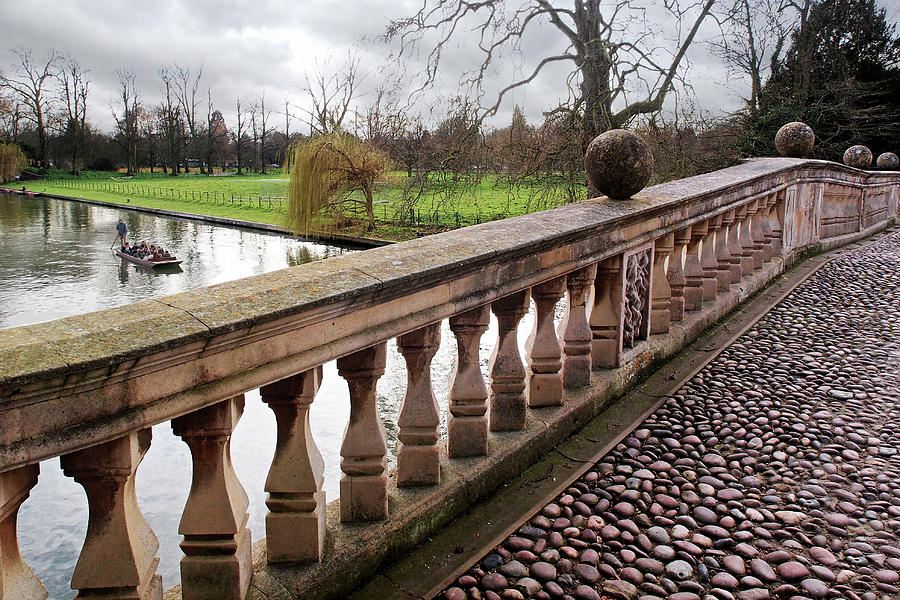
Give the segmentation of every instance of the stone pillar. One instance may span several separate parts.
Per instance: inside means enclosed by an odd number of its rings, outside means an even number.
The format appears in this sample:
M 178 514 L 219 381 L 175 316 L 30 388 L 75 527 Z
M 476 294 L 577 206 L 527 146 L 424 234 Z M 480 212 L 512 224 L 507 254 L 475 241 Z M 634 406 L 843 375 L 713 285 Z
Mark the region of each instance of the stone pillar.
M 526 372 L 519 352 L 517 338 L 517 325 L 529 308 L 529 290 L 526 289 L 495 301 L 491 305 L 491 309 L 498 321 L 498 341 L 490 360 L 491 389 L 490 402 L 490 431 L 511 431 L 524 429 L 526 421 L 526 405 L 524 393 Z
M 754 212 L 751 218 L 750 234 L 752 242 L 752 250 L 753 270 L 760 269 L 764 263 L 765 254 L 764 249 L 765 241 L 763 236 L 761 224 L 765 217 L 763 208 L 764 209 L 766 198 L 761 198 L 751 203 Z
M 144 429 L 114 440 L 59 457 L 64 473 L 83 486 L 88 500 L 89 516 L 85 540 L 73 574 L 71 586 L 78 591 L 76 598 L 119 598 L 131 600 L 162 600 L 162 580 L 156 572 L 159 560 L 156 556 L 159 544 L 157 538 L 140 511 L 135 492 L 135 474 L 140 463 L 149 448 L 152 434 L 150 429 Z
M 596 368 L 615 368 L 620 365 L 623 346 L 623 315 L 624 295 L 622 255 L 617 255 L 599 263 L 595 282 L 594 301 L 589 322 L 592 333 L 592 344 L 591 348 L 592 366 Z
M 251 573 L 251 536 L 247 525 L 249 500 L 233 468 L 230 451 L 231 436 L 243 412 L 244 396 L 240 395 L 177 418 L 172 421 L 173 432 L 184 440 L 191 450 L 193 469 L 191 490 L 185 506 L 178 532 L 184 536 L 181 547 L 185 555 L 181 560 L 182 596 L 185 600 L 244 599 L 249 586 Z
M 762 250 L 763 254 L 762 259 L 764 263 L 771 261 L 773 254 L 772 245 L 773 235 L 770 223 L 770 214 L 776 194 L 772 194 L 760 200 L 759 223 L 759 229 L 762 240 Z
M 743 275 L 743 250 L 742 241 L 740 234 L 743 229 L 746 218 L 746 207 L 741 207 L 734 210 L 734 221 L 729 227 L 727 243 L 728 249 L 730 256 L 730 280 L 732 284 L 740 283 Z
M 373 346 L 341 358 L 337 362 L 339 374 L 347 380 L 350 393 L 351 410 L 341 449 L 343 475 L 340 482 L 340 509 L 342 522 L 386 520 L 388 515 L 386 460 L 386 435 L 378 411 L 376 396 L 376 384 L 379 377 L 384 373 L 386 364 L 386 344 L 382 342 Z
M 716 275 L 718 291 L 725 292 L 729 290 L 731 282 L 731 254 L 729 248 L 729 240 L 734 228 L 734 223 L 735 211 L 731 210 L 721 215 L 721 225 L 716 234 L 715 251 L 717 266 L 717 271 Z
M 457 344 L 457 361 L 452 374 L 449 396 L 448 437 L 448 453 L 451 458 L 487 455 L 487 435 L 488 431 L 487 404 L 488 393 L 480 367 L 479 355 L 480 339 L 489 326 L 489 306 L 485 305 L 449 318 L 449 325 L 456 338 Z
M 39 464 L 32 464 L 9 471 L 0 474 L 0 600 L 43 600 L 49 595 L 46 589 L 21 556 L 17 536 L 17 517 L 20 506 L 29 497 L 30 491 L 38 482 Z
M 707 227 L 705 221 L 691 226 L 691 238 L 687 248 L 684 267 L 685 282 L 684 293 L 686 311 L 694 311 L 702 309 L 704 299 L 703 282 L 703 270 L 700 260 L 700 245 L 707 232 Z
M 440 344 L 440 321 L 401 336 L 397 340 L 398 349 L 406 360 L 408 379 L 406 394 L 402 403 L 398 420 L 397 486 L 434 485 L 440 482 L 440 458 L 437 443 L 438 439 L 439 411 L 438 404 L 433 392 L 431 380 L 431 362 Z
M 587 315 L 587 303 L 590 290 L 596 276 L 597 265 L 593 264 L 567 275 L 567 304 L 565 313 L 560 325 L 560 335 L 563 347 L 563 382 L 565 387 L 582 387 L 590 384 L 591 368 L 591 343 L 592 337 Z
M 716 298 L 718 289 L 718 263 L 716 255 L 715 240 L 721 235 L 720 227 L 722 219 L 720 215 L 707 221 L 708 231 L 702 242 L 701 253 L 700 257 L 703 274 L 703 279 L 702 284 L 704 300 L 713 300 Z
M 266 537 L 267 561 L 272 564 L 295 563 L 321 560 L 325 536 L 326 514 L 326 498 L 323 489 L 324 461 L 311 434 L 309 410 L 323 378 L 321 366 L 260 388 L 262 401 L 272 409 L 276 417 L 277 433 L 275 452 L 265 485 L 267 494 Z
M 744 213 L 740 228 L 741 260 L 741 271 L 743 277 L 752 274 L 754 267 L 754 243 L 751 232 L 752 226 L 752 218 L 756 211 L 756 201 L 748 203 L 744 207 Z
M 651 327 L 650 334 L 664 334 L 669 332 L 671 313 L 670 309 L 672 294 L 666 271 L 666 258 L 674 252 L 675 236 L 673 232 L 658 239 L 655 245 L 655 256 L 653 268 L 653 282 L 652 286 L 653 296 L 651 302 L 651 317 L 650 321 Z
M 781 256 L 783 248 L 782 238 L 783 234 L 782 224 L 785 195 L 785 191 L 783 190 L 777 193 L 772 202 L 773 202 L 769 215 L 770 229 L 772 233 L 772 250 L 773 256 Z
M 555 330 L 554 317 L 556 305 L 566 289 L 566 277 L 559 277 L 532 287 L 532 296 L 536 305 L 536 315 L 533 328 L 526 344 L 526 358 L 529 374 L 527 390 L 527 402 L 529 407 L 559 406 L 563 404 L 562 397 L 563 385 L 560 343 Z
M 670 257 L 667 273 L 667 279 L 669 283 L 671 293 L 670 312 L 670 322 L 677 322 L 682 320 L 685 308 L 684 289 L 685 285 L 684 266 L 684 257 L 685 249 L 690 240 L 691 234 L 691 227 L 674 232 L 674 249 Z

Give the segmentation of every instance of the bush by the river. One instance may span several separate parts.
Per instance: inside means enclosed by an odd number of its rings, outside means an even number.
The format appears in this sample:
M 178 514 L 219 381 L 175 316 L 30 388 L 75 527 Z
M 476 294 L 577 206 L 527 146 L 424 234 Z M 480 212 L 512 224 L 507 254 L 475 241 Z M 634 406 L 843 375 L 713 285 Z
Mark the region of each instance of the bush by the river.
M 9 143 L 0 144 L 0 183 L 6 183 L 14 180 L 16 176 L 21 170 L 27 166 L 27 158 L 18 145 Z

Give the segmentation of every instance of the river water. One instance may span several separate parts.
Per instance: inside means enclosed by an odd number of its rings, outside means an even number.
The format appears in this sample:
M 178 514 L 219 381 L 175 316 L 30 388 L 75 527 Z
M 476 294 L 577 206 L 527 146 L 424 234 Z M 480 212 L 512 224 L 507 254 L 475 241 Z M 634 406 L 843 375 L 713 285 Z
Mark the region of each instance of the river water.
M 104 309 L 288 267 L 345 253 L 349 250 L 267 233 L 65 201 L 0 193 L 0 328 L 9 328 Z M 20 544 L 24 557 L 49 590 L 53 600 L 71 599 L 70 579 L 83 542 L 87 523 L 87 502 L 81 486 L 62 474 L 58 459 L 42 462 L 38 484 L 20 510 L 18 523 Z M 153 442 L 138 471 L 136 486 L 140 509 L 160 540 L 159 569 L 165 589 L 179 583 L 180 539 L 178 525 L 191 482 L 191 458 L 187 446 L 172 433 L 169 422 L 153 427 Z M 232 458 L 239 477 L 250 498 L 250 528 L 254 542 L 264 536 L 265 498 L 264 483 L 274 450 L 275 422 L 273 413 L 260 400 L 258 390 L 247 392 L 245 411 L 232 439 Z M 338 497 L 340 446 L 349 413 L 349 395 L 333 361 L 324 365 L 325 378 L 311 410 L 312 434 L 326 462 L 324 487 L 329 501 Z M 156 273 L 118 259 L 110 250 L 119 217 L 128 225 L 129 239 L 161 244 L 184 261 L 179 272 Z M 406 384 L 405 362 L 393 342 L 389 342 L 386 374 L 378 382 L 378 404 L 388 437 L 390 468 L 395 463 L 397 419 Z M 441 410 L 441 435 L 446 436 L 447 388 L 457 349 L 446 321 L 442 325 L 442 344 L 432 364 L 432 379 Z M 490 330 L 482 337 L 481 362 L 484 374 L 497 332 L 493 316 Z M 521 347 L 530 330 L 533 317 L 531 313 L 524 318 L 518 333 Z

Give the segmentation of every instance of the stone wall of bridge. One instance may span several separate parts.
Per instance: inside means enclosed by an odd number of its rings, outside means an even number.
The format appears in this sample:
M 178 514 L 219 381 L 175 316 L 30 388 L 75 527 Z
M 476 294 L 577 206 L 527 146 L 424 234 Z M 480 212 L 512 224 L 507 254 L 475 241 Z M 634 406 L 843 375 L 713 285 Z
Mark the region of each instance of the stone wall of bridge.
M 192 451 L 195 478 L 179 530 L 183 537 L 182 586 L 168 594 L 185 598 L 340 597 L 391 556 L 413 546 L 576 430 L 653 365 L 671 355 L 806 253 L 856 240 L 896 222 L 900 173 L 869 173 L 822 161 L 759 159 L 728 169 L 653 187 L 623 203 L 601 198 L 345 256 L 108 311 L 0 331 L 0 483 L 2 514 L 0 589 L 5 597 L 40 598 L 42 587 L 18 555 L 15 539 L 16 512 L 36 482 L 37 462 L 60 455 L 64 472 L 85 487 L 91 515 L 86 540 L 72 582 L 80 597 L 99 596 L 115 588 L 136 598 L 159 598 L 165 585 L 155 573 L 156 538 L 140 514 L 134 495 L 134 474 L 150 443 L 148 427 L 168 421 Z M 243 393 L 257 388 L 276 416 L 279 436 L 268 480 L 266 539 L 250 549 L 245 493 L 231 466 L 229 440 L 243 409 Z M 326 505 L 322 489 L 322 461 L 309 432 L 308 410 L 318 390 L 321 364 L 334 360 L 349 387 L 352 407 L 341 451 L 341 499 Z M 400 415 L 397 468 L 390 473 L 373 387 L 385 368 L 385 342 L 396 337 L 410 376 Z M 438 324 L 448 318 L 459 354 L 446 401 L 436 402 L 428 375 Z M 492 312 L 499 328 L 488 379 L 482 377 L 476 352 Z M 515 332 L 532 301 L 537 315 L 524 358 L 519 354 Z M 445 402 L 449 413 L 447 439 L 438 437 L 439 409 Z M 558 330 L 554 327 L 553 310 L 564 296 L 568 310 Z

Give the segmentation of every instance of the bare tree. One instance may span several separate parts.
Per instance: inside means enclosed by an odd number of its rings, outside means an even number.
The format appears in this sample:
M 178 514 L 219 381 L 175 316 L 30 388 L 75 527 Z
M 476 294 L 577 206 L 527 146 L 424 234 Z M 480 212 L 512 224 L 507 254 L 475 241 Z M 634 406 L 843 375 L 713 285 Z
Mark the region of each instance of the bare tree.
M 0 89 L 0 137 L 13 142 L 17 142 L 19 126 L 22 116 L 21 104 L 7 91 Z
M 228 131 L 222 113 L 218 110 L 214 109 L 210 90 L 208 90 L 208 111 L 205 132 L 205 139 L 206 163 L 209 175 L 213 173 L 214 158 L 221 154 L 224 154 L 228 139 Z
M 177 91 L 177 98 L 188 132 L 190 142 L 188 155 L 191 159 L 197 157 L 199 152 L 199 133 L 197 119 L 197 110 L 200 103 L 198 96 L 199 85 L 203 72 L 203 65 L 198 69 L 196 75 L 192 76 L 190 68 L 181 67 L 176 64 L 173 69 L 174 80 Z M 200 166 L 201 173 L 205 172 L 202 160 Z M 189 170 L 186 161 L 185 170 Z
M 710 40 L 709 44 L 713 51 L 724 59 L 730 73 L 745 76 L 750 80 L 750 97 L 745 99 L 750 114 L 754 115 L 759 108 L 759 101 L 763 80 L 773 64 L 778 62 L 788 35 L 788 30 L 784 23 L 782 16 L 784 6 L 779 7 L 768 0 L 734 0 L 725 14 L 721 15 L 723 26 L 722 38 Z
M 238 97 L 236 104 L 236 127 L 231 130 L 230 134 L 235 147 L 237 163 L 237 174 L 241 175 L 243 166 L 242 157 L 242 151 L 245 143 L 246 131 L 246 124 L 247 109 Z
M 779 7 L 779 12 L 791 9 L 797 11 L 796 38 L 796 44 L 800 66 L 797 70 L 794 77 L 794 88 L 797 92 L 797 96 L 800 100 L 799 107 L 801 113 L 805 109 L 808 96 L 813 61 L 814 45 L 810 43 L 812 34 L 808 25 L 810 9 L 812 4 L 811 0 L 782 0 Z
M 266 150 L 267 138 L 271 133 L 271 129 L 267 128 L 271 116 L 272 110 L 266 108 L 264 93 L 257 98 L 256 106 L 259 116 L 260 130 L 259 132 L 260 172 L 266 174 Z
M 63 98 L 66 108 L 64 137 L 70 153 L 71 163 L 71 172 L 76 175 L 79 173 L 79 158 L 84 147 L 87 127 L 86 116 L 87 99 L 90 81 L 87 71 L 74 59 L 70 57 L 66 60 L 65 66 L 61 71 L 60 76 Z
M 251 127 L 251 145 L 252 149 L 251 166 L 254 171 L 259 172 L 259 158 L 260 154 L 258 140 L 259 140 L 257 122 L 258 103 L 252 102 L 249 108 Z
M 137 151 L 139 136 L 139 116 L 143 110 L 139 91 L 136 86 L 135 72 L 127 67 L 116 71 L 119 82 L 122 107 L 122 113 L 117 113 L 116 109 L 111 107 L 112 115 L 116 122 L 117 135 L 116 140 L 126 153 L 127 174 L 134 174 L 137 170 Z
M 435 82 L 443 53 L 462 31 L 475 31 L 483 61 L 463 77 L 475 89 L 482 119 L 496 113 L 508 93 L 533 82 L 549 64 L 564 63 L 572 66 L 567 80 L 576 113 L 581 117 L 582 146 L 602 131 L 627 125 L 635 115 L 658 112 L 678 80 L 679 68 L 702 23 L 709 14 L 715 0 L 699 0 L 682 4 L 677 0 L 665 0 L 660 6 L 626 0 L 604 3 L 598 0 L 527 0 L 516 4 L 498 0 L 424 0 L 423 6 L 412 17 L 391 21 L 385 39 L 400 41 L 401 55 L 411 52 L 422 43 L 429 43 L 423 87 Z M 492 101 L 484 102 L 484 87 L 496 62 L 503 56 L 518 54 L 530 33 L 546 26 L 554 28 L 561 35 L 558 50 L 546 52 L 524 75 L 501 88 Z M 649 14 L 665 12 L 666 31 L 678 31 L 678 38 L 666 47 L 661 45 L 665 35 L 649 22 Z
M 321 63 L 317 61 L 311 77 L 307 72 L 305 90 L 311 105 L 311 109 L 304 109 L 306 116 L 305 121 L 310 126 L 310 135 L 320 135 L 342 130 L 345 120 L 351 115 L 351 105 L 359 83 L 359 57 L 352 49 L 347 55 L 342 65 L 334 70 L 330 70 L 330 58 Z
M 163 68 L 157 72 L 164 86 L 164 97 L 159 109 L 162 119 L 162 131 L 165 138 L 169 161 L 171 166 L 171 175 L 176 177 L 179 173 L 179 144 L 182 138 L 182 128 L 183 119 L 177 96 L 176 72 Z
M 17 98 L 28 109 L 22 116 L 34 124 L 38 134 L 39 142 L 38 160 L 41 171 L 45 172 L 48 166 L 48 145 L 47 120 L 55 100 L 54 96 L 47 88 L 55 79 L 59 72 L 60 54 L 53 49 L 49 50 L 45 58 L 36 61 L 30 48 L 18 47 L 12 51 L 18 60 L 11 75 L 0 72 L 0 88 L 7 90 Z
M 159 163 L 165 165 L 165 153 L 162 148 L 162 143 L 161 124 L 158 115 L 147 115 L 141 106 L 139 117 L 140 125 L 139 129 L 140 133 L 140 138 L 143 142 L 143 146 L 144 156 L 149 167 L 150 173 L 154 172 L 155 166 Z

